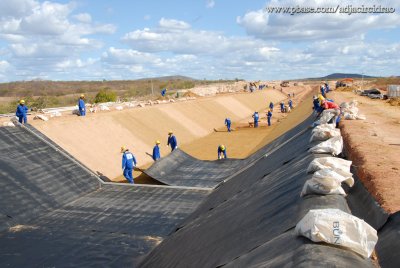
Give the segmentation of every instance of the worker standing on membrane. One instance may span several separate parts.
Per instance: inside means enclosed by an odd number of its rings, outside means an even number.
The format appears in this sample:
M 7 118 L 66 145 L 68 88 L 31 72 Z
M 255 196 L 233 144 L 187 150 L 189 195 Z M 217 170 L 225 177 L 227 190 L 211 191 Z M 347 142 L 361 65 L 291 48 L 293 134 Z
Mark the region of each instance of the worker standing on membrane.
M 223 158 L 226 159 L 227 159 L 226 147 L 223 145 L 219 145 L 218 148 L 218 158 L 219 160 Z
M 271 101 L 269 105 L 270 110 L 273 111 L 274 105 L 272 101 Z
M 156 160 L 160 159 L 161 155 L 160 157 L 160 147 L 159 149 L 160 140 L 159 142 L 157 139 L 156 144 L 153 149 L 153 152 L 152 157 L 154 161 L 158 161 Z
M 271 120 L 272 114 L 272 110 L 270 110 L 272 109 L 268 110 L 267 116 L 268 126 L 271 126 Z
M 293 109 L 293 101 L 290 99 L 289 98 L 288 104 L 290 109 Z
M 172 131 L 169 131 L 168 134 L 169 136 L 167 142 L 167 146 L 169 145 L 171 148 L 171 152 L 176 149 L 178 148 L 177 145 L 177 140 L 175 136 Z
M 257 128 L 258 126 L 259 119 L 259 115 L 257 111 L 253 114 L 252 118 L 253 116 L 254 120 L 254 128 Z
M 133 170 L 137 163 L 135 158 L 133 154 L 128 149 L 123 146 L 121 148 L 121 153 L 123 153 L 122 162 L 122 168 L 124 177 L 128 180 L 129 183 L 134 184 L 134 179 L 132 173 Z
M 225 120 L 225 124 L 227 128 L 228 132 L 231 132 L 231 122 L 230 118 L 226 118 Z
M 16 112 L 16 116 L 17 116 L 20 123 L 26 124 L 27 122 L 27 116 L 28 108 L 29 107 L 25 106 L 25 102 L 24 100 L 20 100 L 19 105 L 17 107 Z
M 86 109 L 84 100 L 85 96 L 82 94 L 80 97 L 79 102 L 78 100 L 78 104 L 79 112 L 80 116 L 85 116 L 86 114 Z

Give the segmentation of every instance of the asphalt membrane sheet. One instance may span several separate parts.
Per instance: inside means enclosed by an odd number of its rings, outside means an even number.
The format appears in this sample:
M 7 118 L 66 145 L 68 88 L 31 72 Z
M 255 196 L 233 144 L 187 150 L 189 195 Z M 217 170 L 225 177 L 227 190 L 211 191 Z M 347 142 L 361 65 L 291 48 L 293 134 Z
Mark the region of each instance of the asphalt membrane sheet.
M 160 187 L 137 187 L 104 184 L 81 164 L 47 140 L 29 129 L 8 127 L 0 128 L 0 164 L 1 168 L 0 231 L 0 267 L 203 267 L 374 267 L 373 262 L 351 251 L 321 243 L 315 243 L 294 234 L 294 226 L 312 208 L 337 208 L 360 217 L 379 230 L 379 241 L 376 248 L 380 266 L 385 267 L 399 267 L 399 214 L 389 215 L 380 209 L 359 181 L 348 193 L 348 197 L 336 196 L 309 196 L 301 198 L 300 193 L 305 181 L 312 176 L 306 173 L 307 166 L 317 155 L 309 154 L 312 118 L 308 119 L 247 159 L 242 160 L 232 159 L 221 161 L 200 161 L 178 150 L 149 169 L 148 174 L 167 184 L 177 186 L 195 186 L 215 190 L 207 191 L 164 186 Z

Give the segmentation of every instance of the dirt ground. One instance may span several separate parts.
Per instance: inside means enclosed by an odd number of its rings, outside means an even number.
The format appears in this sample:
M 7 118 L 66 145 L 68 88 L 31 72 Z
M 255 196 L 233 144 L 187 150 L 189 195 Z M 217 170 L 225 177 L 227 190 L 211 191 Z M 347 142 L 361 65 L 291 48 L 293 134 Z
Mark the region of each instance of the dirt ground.
M 357 174 L 369 191 L 381 205 L 385 210 L 392 213 L 400 210 L 400 170 L 400 107 L 392 106 L 384 100 L 374 100 L 367 97 L 357 95 L 351 92 L 333 92 L 328 95 L 339 104 L 344 101 L 348 102 L 354 100 L 358 101 L 359 113 L 366 116 L 366 120 L 341 120 L 341 129 L 347 150 L 348 157 L 356 168 Z
M 112 180 L 120 181 L 119 177 L 122 173 L 120 148 L 123 144 L 132 151 L 136 157 L 140 168 L 146 168 L 152 163 L 151 154 L 155 140 L 161 140 L 161 155 L 166 156 L 170 151 L 166 144 L 168 130 L 173 130 L 178 140 L 178 147 L 186 149 L 186 145 L 213 133 L 215 129 L 223 129 L 225 117 L 230 117 L 234 123 L 239 122 L 247 124 L 255 110 L 263 111 L 271 100 L 276 103 L 282 100 L 287 101 L 286 91 L 268 89 L 249 93 L 222 94 L 212 97 L 205 97 L 194 100 L 127 109 L 120 111 L 107 111 L 89 114 L 85 117 L 81 117 L 70 115 L 52 118 L 48 121 L 34 120 L 28 119 L 35 127 L 66 150 L 92 170 Z M 211 158 L 215 155 L 216 146 L 212 143 L 203 147 L 213 151 Z M 290 87 L 293 92 L 301 94 L 305 87 Z M 249 147 L 243 155 L 244 156 L 254 149 Z M 260 143 L 260 137 L 255 143 Z M 226 146 L 230 146 L 229 141 Z

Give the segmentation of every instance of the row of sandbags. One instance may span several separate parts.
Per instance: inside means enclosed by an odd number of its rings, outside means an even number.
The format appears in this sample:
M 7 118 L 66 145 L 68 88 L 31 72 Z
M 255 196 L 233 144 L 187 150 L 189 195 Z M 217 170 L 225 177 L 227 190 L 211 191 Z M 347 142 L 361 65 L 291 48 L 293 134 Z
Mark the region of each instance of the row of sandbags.
M 366 258 L 370 257 L 378 240 L 377 231 L 363 220 L 336 208 L 330 209 L 318 209 L 310 210 L 297 224 L 295 230 L 297 234 L 305 237 L 315 242 L 323 242 L 343 248 L 351 250 Z M 326 154 L 330 154 L 325 157 L 319 157 L 314 159 L 309 165 L 306 172 L 312 175 L 311 179 L 307 180 L 304 185 L 300 194 L 303 197 L 310 195 L 346 195 L 345 191 L 342 186 L 343 183 L 351 187 L 354 185 L 354 179 L 350 169 L 352 162 L 341 158 L 335 157 L 341 153 L 343 149 L 343 140 L 339 129 L 336 129 L 334 125 L 325 123 L 319 125 L 312 130 L 312 135 L 310 142 L 320 141 L 320 143 L 312 147 L 309 151 L 313 153 Z

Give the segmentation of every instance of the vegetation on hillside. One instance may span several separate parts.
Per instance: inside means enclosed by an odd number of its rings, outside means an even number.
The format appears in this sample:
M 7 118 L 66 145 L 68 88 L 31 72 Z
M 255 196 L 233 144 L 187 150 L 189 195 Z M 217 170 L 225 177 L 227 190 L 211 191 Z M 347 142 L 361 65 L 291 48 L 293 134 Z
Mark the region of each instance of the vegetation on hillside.
M 186 79 L 169 77 L 172 79 L 165 79 L 161 78 L 134 80 L 106 81 L 107 80 L 99 81 L 25 81 L 5 83 L 0 83 L 0 113 L 10 113 L 15 112 L 16 107 L 20 99 L 25 99 L 29 108 L 38 109 L 76 105 L 79 98 L 80 94 L 85 94 L 85 98 L 88 103 L 115 101 L 119 99 L 124 101 L 145 96 L 149 98 L 158 98 L 162 89 L 167 87 L 169 96 L 175 96 L 176 90 L 193 88 L 197 85 L 205 85 L 223 82 L 235 82 L 231 80 L 214 80 L 216 81 Z M 242 79 L 236 79 L 237 82 Z

